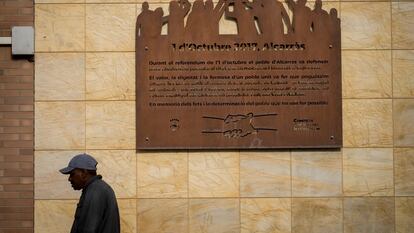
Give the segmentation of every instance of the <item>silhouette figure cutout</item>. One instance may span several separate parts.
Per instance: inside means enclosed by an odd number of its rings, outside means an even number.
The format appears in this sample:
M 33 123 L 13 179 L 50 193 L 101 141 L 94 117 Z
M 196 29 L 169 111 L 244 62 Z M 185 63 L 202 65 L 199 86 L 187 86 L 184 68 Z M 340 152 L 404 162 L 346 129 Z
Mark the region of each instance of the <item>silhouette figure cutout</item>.
M 328 34 L 330 23 L 330 19 L 329 15 L 326 11 L 322 9 L 322 1 L 320 0 L 316 0 L 315 4 L 314 9 L 312 12 L 312 16 L 313 32 L 323 34 L 321 35 L 326 35 L 327 32 Z
M 185 34 L 186 38 L 190 38 L 196 41 L 202 41 L 205 36 L 206 26 L 205 20 L 206 20 L 204 12 L 204 4 L 202 0 L 197 0 L 193 2 L 193 3 L 190 14 L 188 15 L 187 22 L 185 28 Z
M 207 20 L 206 23 L 206 28 L 207 34 L 210 40 L 215 39 L 219 34 L 219 22 L 224 12 L 227 7 L 227 4 L 225 4 L 225 0 L 219 0 L 219 1 L 215 7 L 214 8 L 213 1 L 211 0 L 207 0 L 205 3 L 205 16 Z
M 174 0 L 169 3 L 169 15 L 167 16 L 168 28 L 168 33 L 170 40 L 175 41 L 177 41 L 184 36 L 184 19 L 185 17 L 188 13 L 190 11 L 191 5 L 188 0 L 184 0 L 176 1 Z
M 292 10 L 293 14 L 293 21 L 292 19 L 293 30 L 294 34 L 298 36 L 299 38 L 303 38 L 307 36 L 311 31 L 311 26 L 312 22 L 311 17 L 312 17 L 310 8 L 306 6 L 306 4 L 307 0 L 299 0 L 295 3 L 293 0 L 286 0 L 289 8 Z
M 263 37 L 268 40 L 282 41 L 284 32 L 284 23 L 287 27 L 289 33 L 292 29 L 289 17 L 284 7 L 279 1 L 275 0 L 253 0 L 253 4 L 247 4 L 251 7 L 255 17 L 258 21 L 259 28 Z
M 163 25 L 166 21 L 166 18 L 163 18 L 163 12 L 162 8 L 159 7 L 154 10 L 155 11 L 149 10 L 149 7 L 148 2 L 144 2 L 143 4 L 142 2 L 142 10 L 140 14 L 137 18 L 136 25 L 137 33 L 137 37 L 141 37 L 145 38 L 150 37 L 156 37 L 160 35 L 161 35 L 161 30 Z
M 225 17 L 228 19 L 232 19 L 236 21 L 237 25 L 238 36 L 244 39 L 252 39 L 257 37 L 258 33 L 255 24 L 254 19 L 254 15 L 251 9 L 249 8 L 246 9 L 247 4 L 246 6 L 247 1 L 245 0 L 230 0 L 228 5 L 233 5 L 233 11 L 230 11 L 228 7 L 226 7 L 225 12 Z

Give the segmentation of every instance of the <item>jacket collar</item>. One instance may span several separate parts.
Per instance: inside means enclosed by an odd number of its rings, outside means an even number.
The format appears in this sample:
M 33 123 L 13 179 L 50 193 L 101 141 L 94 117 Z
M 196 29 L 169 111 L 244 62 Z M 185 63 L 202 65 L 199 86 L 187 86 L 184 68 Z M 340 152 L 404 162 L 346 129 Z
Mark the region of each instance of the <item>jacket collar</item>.
M 83 193 L 89 186 L 89 185 L 98 180 L 102 179 L 102 176 L 101 175 L 98 175 L 91 177 L 87 182 L 85 186 L 82 191 Z

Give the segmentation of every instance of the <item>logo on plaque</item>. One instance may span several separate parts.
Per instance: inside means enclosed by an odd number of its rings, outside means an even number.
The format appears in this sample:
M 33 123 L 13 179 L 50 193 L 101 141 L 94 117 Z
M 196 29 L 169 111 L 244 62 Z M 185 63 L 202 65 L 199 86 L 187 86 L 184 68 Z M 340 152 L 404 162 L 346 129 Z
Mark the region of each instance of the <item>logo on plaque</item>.
M 287 0 L 285 4 L 276 0 L 219 0 L 216 5 L 210 0 L 197 0 L 191 3 L 186 0 L 170 1 L 167 14 L 162 8 L 151 9 L 145 1 L 136 22 L 136 131 L 137 149 L 196 149 L 235 148 L 239 149 L 256 148 L 330 148 L 342 146 L 341 65 L 340 21 L 336 9 L 324 10 L 322 0 L 308 5 L 306 0 Z M 223 28 L 232 23 L 238 31 L 228 35 Z

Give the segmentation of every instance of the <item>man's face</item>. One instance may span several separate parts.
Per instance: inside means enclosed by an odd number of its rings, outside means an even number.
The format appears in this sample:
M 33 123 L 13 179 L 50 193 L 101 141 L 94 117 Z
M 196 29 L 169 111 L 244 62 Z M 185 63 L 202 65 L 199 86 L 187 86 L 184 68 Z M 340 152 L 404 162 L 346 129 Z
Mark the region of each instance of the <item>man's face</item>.
M 68 181 L 71 183 L 73 189 L 76 190 L 81 190 L 85 185 L 87 181 L 86 171 L 81 169 L 74 169 L 69 175 Z

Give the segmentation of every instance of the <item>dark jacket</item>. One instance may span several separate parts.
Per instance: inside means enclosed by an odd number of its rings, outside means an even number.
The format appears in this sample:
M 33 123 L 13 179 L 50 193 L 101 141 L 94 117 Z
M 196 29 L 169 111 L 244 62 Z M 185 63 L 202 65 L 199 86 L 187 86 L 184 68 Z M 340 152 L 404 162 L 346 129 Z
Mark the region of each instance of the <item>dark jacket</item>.
M 90 179 L 83 190 L 75 214 L 75 219 L 72 226 L 71 233 L 120 233 L 120 223 L 119 212 L 115 195 L 113 190 L 107 183 L 102 180 L 102 176 L 98 175 Z

